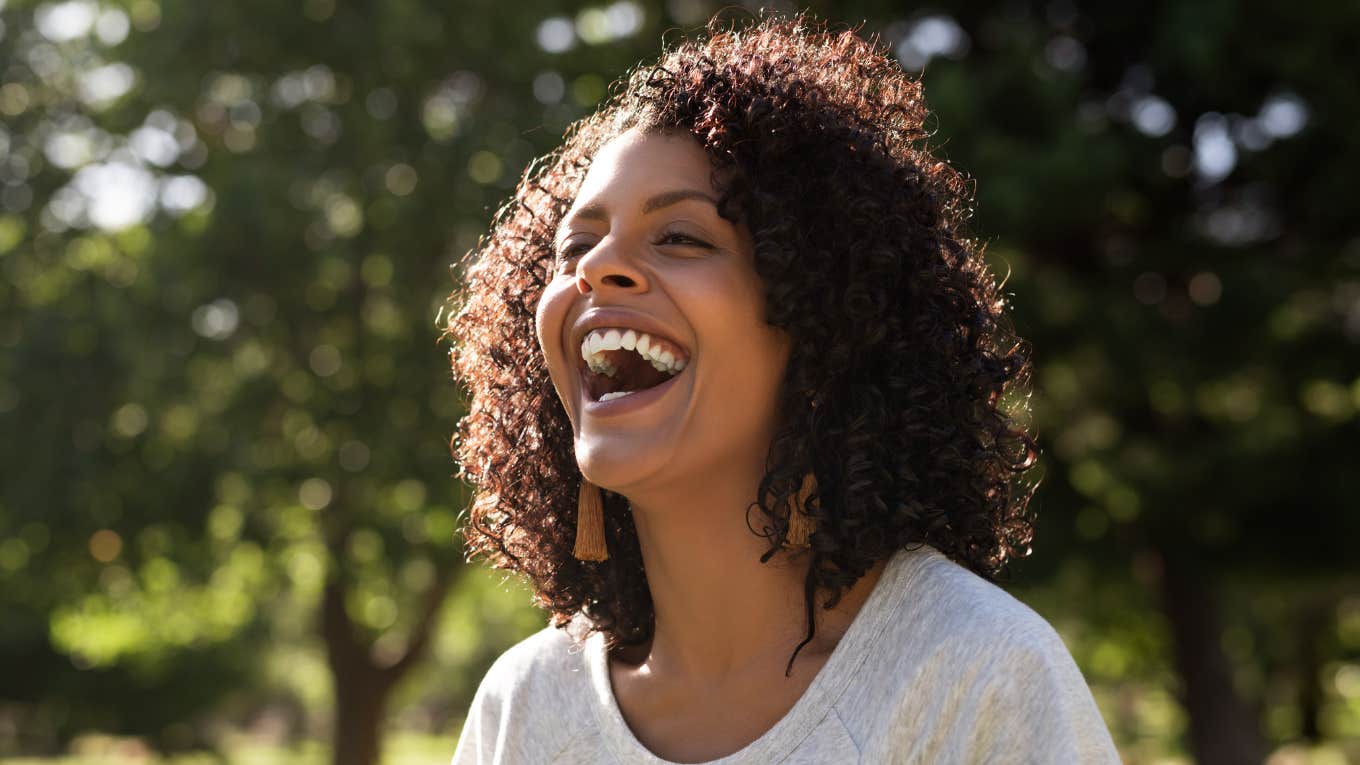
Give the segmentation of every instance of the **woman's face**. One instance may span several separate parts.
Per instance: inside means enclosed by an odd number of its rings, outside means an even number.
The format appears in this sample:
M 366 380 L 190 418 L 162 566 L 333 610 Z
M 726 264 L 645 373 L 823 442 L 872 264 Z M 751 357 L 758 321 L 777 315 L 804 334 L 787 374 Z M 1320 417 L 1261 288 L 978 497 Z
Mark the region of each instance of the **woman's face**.
M 578 464 L 590 481 L 634 499 L 694 487 L 694 481 L 714 480 L 735 470 L 762 470 L 776 424 L 776 397 L 789 354 L 788 336 L 764 322 L 763 286 L 754 268 L 750 233 L 718 215 L 710 161 L 699 143 L 688 134 L 628 132 L 607 143 L 595 157 L 574 203 L 558 229 L 554 273 L 537 306 L 537 333 L 553 383 L 572 423 Z

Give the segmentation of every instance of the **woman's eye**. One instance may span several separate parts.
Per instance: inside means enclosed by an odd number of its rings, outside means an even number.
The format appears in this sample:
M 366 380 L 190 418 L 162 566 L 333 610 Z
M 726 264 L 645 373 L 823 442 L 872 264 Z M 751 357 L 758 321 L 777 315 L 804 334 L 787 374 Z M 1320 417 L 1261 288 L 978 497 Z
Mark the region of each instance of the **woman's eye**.
M 563 263 L 577 258 L 590 248 L 588 244 L 577 243 L 579 244 L 564 246 L 557 254 L 557 262 Z
M 693 246 L 711 250 L 712 245 L 695 237 L 679 232 L 666 232 L 656 241 L 656 245 L 666 245 L 673 244 Z M 556 254 L 556 262 L 560 265 L 564 265 L 582 256 L 591 249 L 592 245 L 588 243 L 577 243 L 563 246 Z
M 666 244 L 670 243 L 687 244 L 707 248 L 712 247 L 708 243 L 683 233 L 677 232 L 666 232 L 656 244 Z

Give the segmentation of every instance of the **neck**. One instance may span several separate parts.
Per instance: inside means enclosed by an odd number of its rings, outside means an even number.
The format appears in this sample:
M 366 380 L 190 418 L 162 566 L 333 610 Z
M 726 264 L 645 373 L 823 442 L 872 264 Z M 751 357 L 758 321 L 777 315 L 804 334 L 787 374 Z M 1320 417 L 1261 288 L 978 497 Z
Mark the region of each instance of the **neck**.
M 707 476 L 704 481 L 692 481 L 681 490 L 629 496 L 655 613 L 655 627 L 651 643 L 638 651 L 628 663 L 646 664 L 651 672 L 703 681 L 717 680 L 759 665 L 778 663 L 780 671 L 806 631 L 803 586 L 809 563 L 806 555 L 781 552 L 762 565 L 759 558 L 769 549 L 767 540 L 752 533 L 746 524 L 746 509 L 755 499 L 761 472 L 746 470 Z M 853 616 L 876 580 L 881 564 L 860 581 L 834 614 L 817 609 L 818 639 L 803 648 L 798 658 L 830 650 Z M 759 510 L 751 510 L 752 527 L 761 528 L 762 515 Z

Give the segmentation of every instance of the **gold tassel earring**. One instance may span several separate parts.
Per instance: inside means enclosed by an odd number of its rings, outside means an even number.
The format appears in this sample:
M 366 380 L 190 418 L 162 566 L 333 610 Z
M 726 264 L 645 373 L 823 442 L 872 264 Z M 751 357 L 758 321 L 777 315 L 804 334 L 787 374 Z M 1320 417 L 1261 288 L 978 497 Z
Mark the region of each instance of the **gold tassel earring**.
M 577 559 L 589 561 L 604 561 L 608 557 L 605 538 L 603 512 L 603 500 L 600 488 L 582 477 L 578 501 L 578 513 L 577 532 L 573 554 Z
M 810 511 L 808 499 L 817 487 L 814 475 L 809 472 L 804 478 L 794 507 L 790 507 L 789 520 L 789 526 L 786 542 L 791 548 L 800 549 L 810 547 L 810 538 L 816 527 L 816 520 L 804 512 L 804 508 Z

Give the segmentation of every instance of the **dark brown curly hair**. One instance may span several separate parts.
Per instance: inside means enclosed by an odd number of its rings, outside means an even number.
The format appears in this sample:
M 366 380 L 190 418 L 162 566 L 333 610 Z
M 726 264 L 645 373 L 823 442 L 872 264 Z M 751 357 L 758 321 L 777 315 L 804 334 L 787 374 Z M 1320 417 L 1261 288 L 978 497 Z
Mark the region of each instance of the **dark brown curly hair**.
M 747 508 L 747 527 L 770 542 L 763 563 L 785 545 L 790 501 L 810 471 L 818 483 L 805 596 L 807 632 L 793 656 L 815 635 L 814 596 L 826 592 L 826 609 L 875 564 L 908 546 L 925 542 L 992 582 L 1010 558 L 1027 556 L 1034 529 L 1026 507 L 1037 482 L 1025 479 L 1038 454 L 1028 428 L 1029 346 L 1014 337 L 999 287 L 983 260 L 981 245 L 964 232 L 972 197 L 963 175 L 930 154 L 921 85 L 905 73 L 879 42 L 799 16 L 763 19 L 725 29 L 712 20 L 701 39 L 683 41 L 611 86 L 610 95 L 595 113 L 569 126 L 562 146 L 531 165 L 465 264 L 465 284 L 451 296 L 456 308 L 447 325 L 454 374 L 470 388 L 470 409 L 453 440 L 453 452 L 477 491 L 465 529 L 468 554 L 527 576 L 556 627 L 565 627 L 579 611 L 611 647 L 644 643 L 653 631 L 654 613 L 630 507 L 623 496 L 604 491 L 608 561 L 590 563 L 573 557 L 579 481 L 571 426 L 535 337 L 535 309 L 552 272 L 553 238 L 600 146 L 628 129 L 684 131 L 696 138 L 712 160 L 724 218 L 745 223 L 753 236 L 755 268 L 765 284 L 766 320 L 792 337 L 792 352 L 778 398 L 780 426 L 769 450 L 757 500 Z

